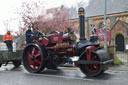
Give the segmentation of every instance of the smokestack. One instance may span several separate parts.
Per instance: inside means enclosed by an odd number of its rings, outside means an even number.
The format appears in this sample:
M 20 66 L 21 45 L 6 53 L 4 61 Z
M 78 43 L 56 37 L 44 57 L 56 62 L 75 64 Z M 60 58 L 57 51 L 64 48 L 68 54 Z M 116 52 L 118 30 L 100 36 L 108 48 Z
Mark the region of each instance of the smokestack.
M 80 7 L 78 11 L 79 16 L 79 20 L 80 32 L 80 41 L 83 40 L 85 40 L 85 24 L 84 19 L 85 21 L 84 17 L 85 19 L 84 14 L 85 16 L 84 8 L 82 7 Z

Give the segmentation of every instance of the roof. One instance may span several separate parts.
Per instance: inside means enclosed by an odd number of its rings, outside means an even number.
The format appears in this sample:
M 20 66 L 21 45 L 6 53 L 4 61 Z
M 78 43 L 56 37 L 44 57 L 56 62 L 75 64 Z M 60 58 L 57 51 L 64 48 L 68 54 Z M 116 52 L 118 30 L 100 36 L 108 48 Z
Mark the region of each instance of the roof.
M 86 17 L 90 17 L 95 16 L 104 15 L 104 0 L 90 0 L 89 3 L 89 4 L 86 8 L 83 6 L 85 8 L 86 16 Z M 106 0 L 107 2 L 107 14 L 117 13 L 124 12 L 128 12 L 128 0 Z M 78 18 L 77 11 L 78 10 L 73 10 L 76 8 L 71 8 L 71 10 L 70 8 L 71 12 L 74 16 L 71 18 Z

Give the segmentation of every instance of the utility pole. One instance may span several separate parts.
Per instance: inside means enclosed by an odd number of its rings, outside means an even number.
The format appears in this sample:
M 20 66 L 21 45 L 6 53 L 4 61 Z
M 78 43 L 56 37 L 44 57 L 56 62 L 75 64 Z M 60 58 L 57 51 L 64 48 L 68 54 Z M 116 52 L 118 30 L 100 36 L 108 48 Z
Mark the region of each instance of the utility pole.
M 106 26 L 106 17 L 107 5 L 107 0 L 104 0 L 104 48 L 107 52 L 107 39 Z

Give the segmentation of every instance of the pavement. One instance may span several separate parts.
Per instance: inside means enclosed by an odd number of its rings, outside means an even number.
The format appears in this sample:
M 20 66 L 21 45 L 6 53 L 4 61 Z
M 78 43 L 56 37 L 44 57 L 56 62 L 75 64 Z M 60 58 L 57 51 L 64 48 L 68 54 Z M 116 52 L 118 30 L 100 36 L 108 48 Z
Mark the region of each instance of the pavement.
M 128 73 L 128 65 L 114 65 L 110 67 L 108 71 L 111 72 L 124 72 Z

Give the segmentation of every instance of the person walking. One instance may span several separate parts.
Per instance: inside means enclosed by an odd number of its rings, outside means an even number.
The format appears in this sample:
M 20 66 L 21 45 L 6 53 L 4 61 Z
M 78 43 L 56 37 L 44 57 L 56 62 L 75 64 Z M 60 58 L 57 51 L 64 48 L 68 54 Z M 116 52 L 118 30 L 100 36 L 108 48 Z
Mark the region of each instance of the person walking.
M 3 40 L 6 45 L 8 49 L 8 51 L 13 51 L 13 45 L 12 47 L 13 39 L 13 38 L 10 31 L 6 31 L 8 32 L 5 34 L 4 33 Z

